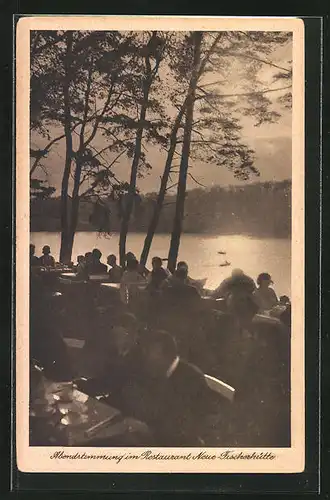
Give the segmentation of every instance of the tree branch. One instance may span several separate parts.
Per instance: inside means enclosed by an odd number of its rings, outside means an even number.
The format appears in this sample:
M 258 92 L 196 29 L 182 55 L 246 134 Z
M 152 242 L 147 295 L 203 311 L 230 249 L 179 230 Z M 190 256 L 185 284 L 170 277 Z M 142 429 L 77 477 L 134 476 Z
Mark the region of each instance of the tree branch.
M 36 46 L 33 54 L 32 54 L 33 56 L 37 55 L 43 51 L 47 48 L 53 46 L 51 45 L 55 45 L 65 37 L 66 33 L 64 31 L 63 35 L 58 36 L 58 38 L 45 43 L 37 48 Z
M 88 77 L 85 95 L 85 99 L 83 117 L 80 133 L 80 144 L 79 149 L 81 153 L 84 148 L 84 135 L 87 122 L 88 111 L 89 105 L 89 99 L 90 95 L 92 78 L 93 66 L 93 60 L 91 60 L 88 72 Z
M 103 155 L 101 154 L 112 146 L 112 145 L 113 144 L 109 145 L 105 147 L 98 152 L 94 155 L 93 156 L 92 158 L 94 159 L 95 158 L 98 156 Z
M 192 179 L 195 183 L 204 188 L 206 188 L 206 186 L 196 180 L 190 172 L 188 172 L 188 174 Z
M 171 185 L 167 187 L 166 187 L 165 191 L 167 191 L 177 186 L 178 184 L 179 183 L 175 183 Z
M 200 78 L 204 71 L 206 66 L 209 61 L 211 56 L 212 56 L 215 49 L 222 35 L 222 33 L 217 33 L 219 34 L 215 37 L 216 38 L 212 37 L 214 40 L 211 46 L 207 52 L 204 58 L 201 62 L 200 67 L 197 73 L 197 82 L 199 78 Z
M 274 89 L 268 89 L 257 91 L 244 93 L 230 94 L 220 94 L 217 96 L 213 96 L 214 99 L 219 99 L 231 97 L 240 97 L 265 94 L 266 93 L 275 92 L 291 88 L 291 85 L 287 86 Z M 206 95 L 202 96 L 199 96 L 200 99 L 204 99 L 211 108 L 217 112 L 219 112 L 218 108 L 211 103 L 207 97 L 208 93 L 201 88 L 197 87 Z
M 65 138 L 65 133 L 64 133 L 49 142 L 44 149 L 44 151 L 46 151 L 54 144 L 64 138 Z M 36 158 L 30 170 L 30 179 L 32 175 L 37 167 L 40 160 L 41 160 L 42 156 L 41 156 L 37 158 Z
M 86 147 L 94 138 L 97 132 L 99 124 L 105 113 L 110 103 L 111 98 L 117 75 L 117 73 L 112 80 L 112 81 L 108 94 L 107 98 L 100 114 L 96 117 L 95 122 L 93 129 L 93 130 L 90 136 L 86 141 L 84 145 Z M 113 105 L 116 105 L 121 95 L 120 93 L 119 96 L 115 104 Z
M 219 80 L 212 82 L 207 83 L 200 85 L 200 87 L 202 90 L 204 86 L 205 87 L 219 84 L 226 82 L 225 78 L 224 80 Z
M 237 57 L 244 58 L 257 61 L 269 65 L 286 72 L 291 74 L 291 70 L 287 68 L 282 67 L 270 61 L 246 54 L 242 53 L 230 52 L 225 53 L 221 54 L 221 56 L 232 56 Z
M 97 186 L 99 182 L 100 181 L 96 180 L 91 184 L 93 185 L 78 197 L 83 198 L 84 198 L 88 195 L 93 192 L 93 191 Z M 122 152 L 118 154 L 116 158 L 108 165 L 102 165 L 105 170 L 109 171 L 111 168 L 118 160 L 124 153 L 124 151 L 122 151 Z M 120 184 L 120 182 L 112 172 L 111 171 L 112 177 L 117 184 Z M 94 150 L 96 149 L 94 148 L 93 148 Z

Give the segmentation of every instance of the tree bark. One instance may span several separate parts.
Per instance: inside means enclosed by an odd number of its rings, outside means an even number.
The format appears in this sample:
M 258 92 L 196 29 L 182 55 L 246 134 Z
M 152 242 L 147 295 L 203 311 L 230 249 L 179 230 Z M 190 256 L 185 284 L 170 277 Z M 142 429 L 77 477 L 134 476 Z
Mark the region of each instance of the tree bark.
M 181 123 L 186 107 L 186 99 L 181 108 L 177 116 L 171 132 L 170 140 L 170 144 L 164 169 L 161 180 L 160 187 L 155 207 L 149 224 L 140 259 L 141 265 L 145 266 L 147 261 L 153 239 L 159 220 L 164 201 L 165 198 L 168 180 L 170 175 L 173 158 L 177 142 L 177 133 Z
M 67 251 L 71 261 L 74 238 L 78 222 L 80 199 L 79 193 L 83 161 L 83 155 L 86 149 L 86 145 L 90 142 L 90 138 L 85 143 L 85 131 L 87 122 L 89 105 L 89 100 L 91 88 L 93 62 L 90 61 L 86 91 L 85 96 L 83 119 L 81 126 L 79 137 L 79 147 L 76 156 L 76 165 L 74 175 L 74 181 L 72 193 L 72 198 L 70 222 L 69 227 Z
M 170 141 L 170 146 L 167 157 L 159 191 L 155 207 L 149 224 L 140 259 L 140 263 L 145 266 L 147 261 L 153 239 L 159 220 L 164 201 L 174 153 L 177 141 L 177 133 L 187 106 L 188 98 L 192 90 L 189 86 L 187 96 L 177 116 L 171 132 Z M 210 48 L 206 53 L 204 58 L 198 70 L 197 81 L 205 70 L 205 67 L 214 51 L 221 35 L 219 34 L 214 41 Z
M 195 101 L 197 84 L 199 75 L 202 36 L 202 32 L 194 32 L 192 36 L 194 40 L 194 64 L 189 86 L 189 92 L 186 113 L 181 159 L 176 203 L 174 220 L 168 257 L 168 267 L 171 272 L 174 272 L 176 265 L 179 250 L 184 214 L 184 207 L 185 201 L 187 176 L 189 161 L 191 138 L 193 123 L 194 105 Z
M 119 249 L 120 265 L 124 267 L 125 263 L 126 247 L 126 242 L 130 219 L 134 203 L 134 199 L 136 191 L 136 184 L 138 169 L 142 146 L 142 138 L 148 103 L 148 96 L 143 103 L 140 114 L 140 124 L 136 136 L 135 150 L 131 170 L 130 183 L 128 193 L 127 203 L 124 207 L 120 231 Z
M 71 254 L 69 242 L 69 224 L 68 217 L 69 213 L 68 200 L 68 193 L 69 179 L 71 168 L 73 153 L 73 148 L 71 128 L 71 120 L 70 97 L 69 89 L 70 81 L 70 69 L 72 58 L 73 31 L 68 31 L 66 38 L 67 45 L 64 66 L 65 72 L 63 84 L 64 108 L 64 126 L 66 150 L 65 162 L 61 188 L 61 235 L 60 262 L 67 263 L 71 260 Z
M 139 126 L 137 130 L 134 155 L 131 168 L 130 184 L 128 192 L 127 203 L 124 207 L 120 230 L 119 251 L 120 265 L 125 266 L 126 245 L 127 235 L 129 227 L 129 223 L 134 203 L 136 191 L 136 183 L 139 163 L 141 155 L 142 145 L 142 139 L 147 110 L 149 102 L 149 94 L 153 79 L 158 70 L 160 59 L 156 60 L 156 64 L 153 70 L 151 68 L 149 52 L 147 52 L 145 57 L 146 71 L 146 75 L 143 84 L 143 101 L 140 112 L 139 121 Z M 153 33 L 148 45 L 149 45 L 151 40 L 157 37 L 157 33 L 153 31 Z
M 74 185 L 72 193 L 71 211 L 70 218 L 69 230 L 68 235 L 68 255 L 70 255 L 70 259 L 71 261 L 74 238 L 78 222 L 79 210 L 80 201 L 79 192 L 81 173 L 81 161 L 77 158 L 76 162 L 76 166 L 74 180 Z

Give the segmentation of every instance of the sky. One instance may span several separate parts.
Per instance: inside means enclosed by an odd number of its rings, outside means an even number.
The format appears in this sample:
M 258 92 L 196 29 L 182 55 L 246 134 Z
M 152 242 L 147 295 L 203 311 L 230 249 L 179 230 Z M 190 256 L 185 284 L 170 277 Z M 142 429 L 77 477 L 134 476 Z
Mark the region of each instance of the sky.
M 251 117 L 242 118 L 241 123 L 243 127 L 242 134 L 244 141 L 255 150 L 255 166 L 260 170 L 260 177 L 251 177 L 249 182 L 291 179 L 291 140 L 292 136 L 291 117 L 291 111 L 274 105 L 274 109 L 280 111 L 281 117 L 275 124 L 264 124 L 256 128 Z M 207 188 L 217 184 L 222 186 L 240 184 L 245 181 L 238 181 L 227 168 L 195 161 L 192 165 L 191 173 L 198 182 Z M 152 170 L 142 178 L 138 179 L 137 187 L 142 193 L 158 191 L 161 176 L 164 166 L 166 153 L 153 146 L 147 146 L 149 163 L 153 166 Z M 58 196 L 60 187 L 65 155 L 64 141 L 60 141 L 44 161 L 44 166 L 47 174 L 39 170 L 35 173 L 38 178 L 47 178 L 49 184 L 56 188 Z M 292 47 L 289 43 L 281 47 L 268 58 L 272 62 L 289 69 L 289 62 L 292 58 L 291 53 Z M 123 181 L 129 180 L 130 168 L 130 162 L 123 158 L 113 169 L 117 177 Z M 260 79 L 265 82 L 265 88 L 271 84 L 272 77 L 278 70 L 266 64 L 260 75 Z M 237 92 L 240 85 L 239 76 L 233 75 L 226 89 L 230 92 Z M 34 136 L 31 139 L 32 147 L 43 147 L 48 141 Z M 188 183 L 188 190 L 199 186 L 190 177 Z M 98 138 L 98 148 L 104 146 L 103 138 Z M 283 86 L 282 82 L 277 82 L 270 88 L 277 88 Z M 278 93 L 275 92 L 267 95 L 271 98 Z

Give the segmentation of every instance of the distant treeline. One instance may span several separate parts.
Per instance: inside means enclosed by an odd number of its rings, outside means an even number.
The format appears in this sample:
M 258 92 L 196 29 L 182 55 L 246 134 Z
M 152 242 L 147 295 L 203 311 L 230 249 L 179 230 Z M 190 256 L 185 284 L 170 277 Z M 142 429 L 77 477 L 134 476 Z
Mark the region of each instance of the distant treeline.
M 187 191 L 185 206 L 184 229 L 185 233 L 240 234 L 247 234 L 263 237 L 291 237 L 291 181 L 287 180 L 279 182 L 254 183 L 243 186 L 232 186 L 226 187 L 214 186 L 208 189 L 200 188 Z M 98 231 L 118 232 L 120 228 L 120 208 L 118 202 L 110 200 L 106 200 L 108 217 L 100 205 L 90 202 L 81 202 L 79 216 L 78 231 Z M 44 200 L 31 200 L 31 231 L 60 231 L 60 198 L 51 197 Z M 156 193 L 149 193 L 139 197 L 130 226 L 130 231 L 141 232 L 146 232 L 156 200 Z M 167 195 L 156 232 L 165 233 L 171 232 L 173 223 L 175 195 Z

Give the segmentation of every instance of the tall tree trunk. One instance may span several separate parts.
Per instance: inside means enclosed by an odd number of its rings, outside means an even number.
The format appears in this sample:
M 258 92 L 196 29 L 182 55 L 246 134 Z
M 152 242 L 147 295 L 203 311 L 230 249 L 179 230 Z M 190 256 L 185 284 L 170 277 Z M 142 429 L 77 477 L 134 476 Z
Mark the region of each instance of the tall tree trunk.
M 177 142 L 177 133 L 181 123 L 186 107 L 186 99 L 181 108 L 177 116 L 170 135 L 170 144 L 163 173 L 162 175 L 160 187 L 153 213 L 149 224 L 140 259 L 140 263 L 145 266 L 147 261 L 152 242 L 159 220 L 165 197 L 166 193 L 167 185 L 170 173 L 174 154 Z
M 196 95 L 196 91 L 199 74 L 201 48 L 202 36 L 202 32 L 194 32 L 192 36 L 194 40 L 194 61 L 192 74 L 189 86 L 189 92 L 186 113 L 183 142 L 180 166 L 175 213 L 168 258 L 168 267 L 171 272 L 174 272 L 176 265 L 180 243 L 180 239 L 182 231 L 182 226 L 184 215 L 184 208 L 186 192 L 186 185 L 189 162 L 191 138 L 193 123 L 194 106 Z
M 81 126 L 79 137 L 79 147 L 75 157 L 75 163 L 76 163 L 74 175 L 74 181 L 72 193 L 72 198 L 70 218 L 70 222 L 68 222 L 67 252 L 67 256 L 71 261 L 75 233 L 77 228 L 79 212 L 80 198 L 79 193 L 83 161 L 83 155 L 86 148 L 85 137 L 85 132 L 87 120 L 91 87 L 93 63 L 91 60 L 88 74 L 87 87 L 86 86 L 83 120 Z
M 125 265 L 126 246 L 126 242 L 130 219 L 134 203 L 134 200 L 136 192 L 136 184 L 138 169 L 142 147 L 142 138 L 148 102 L 148 99 L 145 99 L 141 108 L 140 117 L 140 124 L 136 135 L 135 150 L 131 168 L 130 184 L 129 187 L 126 206 L 124 204 L 123 214 L 121 223 L 119 245 L 119 253 L 121 266 Z
M 68 192 L 69 178 L 71 169 L 73 150 L 71 127 L 71 120 L 70 97 L 69 91 L 70 79 L 70 69 L 72 58 L 73 31 L 68 31 L 66 38 L 67 46 L 64 64 L 65 74 L 63 84 L 64 108 L 64 126 L 66 150 L 65 163 L 61 188 L 61 235 L 60 262 L 67 263 L 71 260 L 71 254 L 69 246 L 69 224 L 68 217 L 69 213 L 68 200 Z
M 167 157 L 159 191 L 153 213 L 149 224 L 140 259 L 140 263 L 145 266 L 147 261 L 153 239 L 159 220 L 164 201 L 173 158 L 177 141 L 177 133 L 187 106 L 188 98 L 192 91 L 191 85 L 189 86 L 187 96 L 177 116 L 173 126 L 170 138 L 170 146 Z M 197 80 L 203 74 L 205 67 L 214 51 L 221 35 L 220 33 L 215 39 L 205 56 L 199 67 L 197 75 Z
M 131 169 L 130 183 L 128 193 L 126 207 L 124 204 L 124 207 L 120 230 L 119 249 L 120 265 L 125 266 L 126 244 L 127 235 L 129 227 L 129 223 L 133 207 L 136 191 L 136 183 L 139 163 L 141 155 L 142 145 L 142 140 L 149 98 L 149 94 L 153 78 L 156 74 L 155 69 L 151 70 L 150 55 L 147 53 L 145 57 L 146 71 L 146 76 L 143 82 L 143 101 L 140 112 L 139 120 L 139 124 L 136 135 L 135 148 Z M 151 40 L 157 36 L 156 32 L 153 32 Z M 157 70 L 159 65 L 160 60 L 158 60 L 156 64 Z
M 71 214 L 68 235 L 68 255 L 70 255 L 70 259 L 71 261 L 74 238 L 78 222 L 79 208 L 80 202 L 79 191 L 82 165 L 78 155 L 76 161 L 76 166 L 74 178 L 74 184 L 72 192 Z

